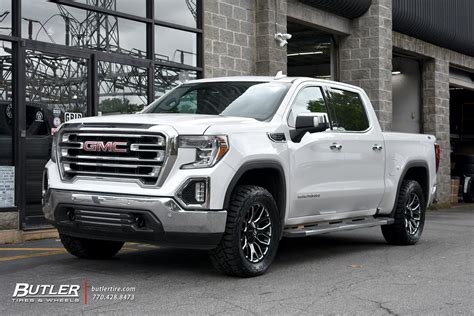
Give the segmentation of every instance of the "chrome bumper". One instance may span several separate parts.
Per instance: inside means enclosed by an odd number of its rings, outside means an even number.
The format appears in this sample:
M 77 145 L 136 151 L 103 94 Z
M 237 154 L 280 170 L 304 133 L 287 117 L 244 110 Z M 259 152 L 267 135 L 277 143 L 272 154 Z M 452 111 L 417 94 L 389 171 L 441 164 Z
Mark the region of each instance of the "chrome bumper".
M 128 241 L 137 241 L 158 242 L 162 241 L 184 247 L 199 248 L 211 248 L 219 242 L 226 225 L 227 212 L 223 210 L 184 210 L 171 198 L 159 197 L 134 196 L 102 194 L 90 192 L 68 191 L 51 189 L 45 192 L 43 199 L 43 210 L 45 217 L 55 225 L 60 232 L 86 238 L 110 239 Z M 114 219 L 119 223 L 110 223 L 113 219 L 107 218 L 100 223 L 87 221 L 71 220 L 64 215 L 65 210 L 75 210 L 103 214 L 124 218 L 134 216 L 130 214 L 144 214 L 151 223 L 150 229 L 139 229 L 134 225 L 128 223 L 126 227 L 121 223 L 126 220 Z M 95 215 L 95 219 L 104 219 Z M 122 217 L 116 214 L 122 214 Z

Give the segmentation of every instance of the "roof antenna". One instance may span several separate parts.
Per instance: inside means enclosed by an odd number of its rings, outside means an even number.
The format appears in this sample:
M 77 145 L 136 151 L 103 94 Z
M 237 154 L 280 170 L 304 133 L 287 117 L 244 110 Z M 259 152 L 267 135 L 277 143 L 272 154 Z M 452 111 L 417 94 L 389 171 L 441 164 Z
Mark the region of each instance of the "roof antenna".
M 274 78 L 274 80 L 283 79 L 281 78 L 286 78 L 286 75 L 284 75 L 282 70 L 278 71 Z

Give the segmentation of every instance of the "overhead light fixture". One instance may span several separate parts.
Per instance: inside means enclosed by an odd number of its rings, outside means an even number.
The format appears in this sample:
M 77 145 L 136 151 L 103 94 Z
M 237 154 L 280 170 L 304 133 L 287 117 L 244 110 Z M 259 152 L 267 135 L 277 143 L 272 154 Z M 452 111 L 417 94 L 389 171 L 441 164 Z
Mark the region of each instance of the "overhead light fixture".
M 298 56 L 311 55 L 323 54 L 325 52 L 321 51 L 316 51 L 312 52 L 308 52 L 296 53 L 287 54 L 288 57 Z
M 401 74 L 401 71 L 392 71 L 392 75 L 397 75 Z

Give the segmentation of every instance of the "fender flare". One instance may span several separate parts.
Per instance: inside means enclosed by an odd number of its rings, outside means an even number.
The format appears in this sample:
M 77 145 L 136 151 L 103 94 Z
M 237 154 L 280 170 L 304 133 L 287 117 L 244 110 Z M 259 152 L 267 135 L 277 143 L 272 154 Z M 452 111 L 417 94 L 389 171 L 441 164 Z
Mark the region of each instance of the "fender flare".
M 391 212 L 389 216 L 393 217 L 395 213 L 398 197 L 400 193 L 401 186 L 406 175 L 409 169 L 416 167 L 422 167 L 426 170 L 426 174 L 428 183 L 428 187 L 425 193 L 427 196 L 425 197 L 428 203 L 429 195 L 429 167 L 427 162 L 422 160 L 415 160 L 413 161 L 409 161 L 405 166 L 403 170 L 400 175 L 400 177 L 398 181 L 397 190 L 393 207 Z
M 280 213 L 281 222 L 283 226 L 286 213 L 287 192 L 286 185 L 286 178 L 282 163 L 276 160 L 265 159 L 263 160 L 258 160 L 248 161 L 243 164 L 237 171 L 234 175 L 227 188 L 224 200 L 223 208 L 226 209 L 229 207 L 230 200 L 233 192 L 239 180 L 241 179 L 242 175 L 251 170 L 262 169 L 273 169 L 277 170 L 279 174 L 281 179 L 281 183 L 279 184 L 281 191 L 281 198 L 280 203 L 276 202 Z

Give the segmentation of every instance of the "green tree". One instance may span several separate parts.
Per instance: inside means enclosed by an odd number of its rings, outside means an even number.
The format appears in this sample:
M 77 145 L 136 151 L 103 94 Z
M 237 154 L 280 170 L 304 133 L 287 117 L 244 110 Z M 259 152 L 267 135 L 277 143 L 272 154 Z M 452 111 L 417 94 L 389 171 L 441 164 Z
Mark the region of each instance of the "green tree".
M 134 113 L 142 110 L 144 106 L 143 104 L 138 104 L 130 103 L 130 99 L 112 98 L 108 98 L 101 102 L 99 107 L 101 112 L 105 114 L 108 113 Z

